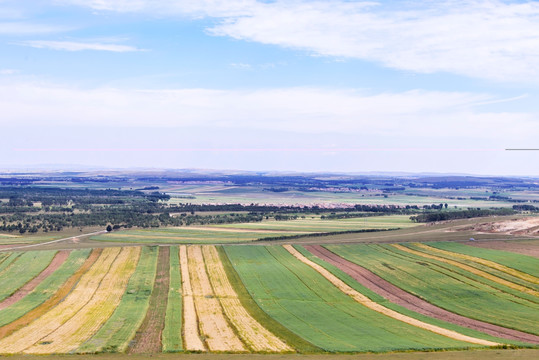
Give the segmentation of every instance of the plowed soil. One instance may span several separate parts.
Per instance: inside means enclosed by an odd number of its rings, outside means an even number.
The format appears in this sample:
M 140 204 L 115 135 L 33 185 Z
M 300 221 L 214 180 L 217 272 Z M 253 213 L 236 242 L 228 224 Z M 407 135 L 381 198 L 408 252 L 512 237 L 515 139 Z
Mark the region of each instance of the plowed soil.
M 366 269 L 356 264 L 346 260 L 323 247 L 319 245 L 306 245 L 305 248 L 313 254 L 323 260 L 337 267 L 349 275 L 364 286 L 394 303 L 421 314 L 427 316 L 476 330 L 497 337 L 530 343 L 539 344 L 539 336 L 533 335 L 468 318 L 445 310 L 427 302 L 403 290 L 388 282 Z
M 64 263 L 69 255 L 70 251 L 66 250 L 63 250 L 58 252 L 52 260 L 50 264 L 39 274 L 31 280 L 9 297 L 0 302 L 0 310 L 1 310 L 17 302 L 23 298 L 29 293 L 35 289 L 41 282 L 55 271 Z
M 148 311 L 144 320 L 136 334 L 132 344 L 127 353 L 156 353 L 161 352 L 162 346 L 161 342 L 163 329 L 165 324 L 165 318 L 168 299 L 169 285 L 170 280 L 169 275 L 170 248 L 162 246 L 159 249 L 157 271 L 154 286 L 150 299 Z
M 466 245 L 468 245 L 483 248 L 512 252 L 526 255 L 530 256 L 539 257 L 539 241 L 535 241 L 535 243 L 528 242 L 524 243 L 513 241 L 476 241 L 474 242 L 467 242 Z

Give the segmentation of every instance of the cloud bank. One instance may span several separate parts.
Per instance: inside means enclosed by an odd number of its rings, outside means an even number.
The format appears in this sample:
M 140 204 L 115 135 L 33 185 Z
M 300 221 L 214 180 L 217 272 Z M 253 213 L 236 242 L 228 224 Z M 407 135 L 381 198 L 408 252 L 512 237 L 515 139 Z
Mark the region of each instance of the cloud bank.
M 377 63 L 389 68 L 420 73 L 434 73 L 445 72 L 493 81 L 539 83 L 539 15 L 539 3 L 535 1 L 461 0 L 396 2 L 390 5 L 378 2 L 336 0 L 332 1 L 280 0 L 269 2 L 246 0 L 151 1 L 145 0 L 65 0 L 61 2 L 89 7 L 101 11 L 132 12 L 157 16 L 187 16 L 195 18 L 206 17 L 217 18 L 218 24 L 208 29 L 209 34 L 303 50 L 314 55 L 363 60 Z

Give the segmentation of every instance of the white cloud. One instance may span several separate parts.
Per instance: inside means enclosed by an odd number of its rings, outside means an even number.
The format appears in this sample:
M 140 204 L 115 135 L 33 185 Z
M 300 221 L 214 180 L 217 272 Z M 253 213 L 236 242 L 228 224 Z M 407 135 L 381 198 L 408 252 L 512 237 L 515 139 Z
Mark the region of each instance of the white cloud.
M 336 0 L 331 1 L 281 0 L 266 2 L 251 0 L 217 0 L 181 1 L 163 0 L 159 1 L 139 0 L 62 0 L 67 2 L 100 10 L 124 12 L 138 12 L 163 16 L 206 16 L 218 18 L 223 22 L 208 30 L 213 34 L 303 50 L 319 55 L 369 60 L 391 68 L 422 73 L 448 72 L 466 76 L 499 81 L 520 82 L 539 82 L 539 15 L 539 2 L 533 1 L 469 0 L 422 1 L 387 4 L 380 2 L 371 2 Z
M 44 34 L 61 32 L 69 30 L 69 28 L 62 26 L 50 25 L 42 24 L 27 22 L 0 22 L 0 35 L 23 35 Z
M 42 48 L 55 50 L 74 51 L 94 50 L 97 51 L 122 52 L 145 51 L 131 46 L 106 43 L 85 42 L 67 41 L 56 41 L 34 40 L 17 43 L 20 45 L 28 46 L 36 48 Z
M 454 92 L 410 91 L 399 93 L 368 94 L 360 91 L 312 88 L 294 88 L 242 91 L 202 89 L 155 90 L 126 90 L 106 88 L 87 90 L 61 86 L 14 82 L 0 84 L 0 106 L 3 114 L 0 125 L 34 126 L 45 125 L 59 127 L 70 125 L 139 127 L 149 126 L 157 128 L 196 126 L 204 128 L 230 128 L 286 131 L 300 133 L 327 133 L 387 136 L 395 136 L 400 138 L 451 139 L 461 143 L 467 139 L 485 139 L 515 141 L 533 140 L 537 132 L 538 114 L 483 111 L 481 104 L 494 98 L 487 95 Z

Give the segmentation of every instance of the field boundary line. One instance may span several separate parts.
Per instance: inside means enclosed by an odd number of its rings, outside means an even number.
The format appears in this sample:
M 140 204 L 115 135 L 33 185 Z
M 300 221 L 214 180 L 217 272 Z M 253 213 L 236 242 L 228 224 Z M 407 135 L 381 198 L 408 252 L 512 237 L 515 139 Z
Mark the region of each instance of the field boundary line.
M 485 340 L 461 334 L 457 332 L 439 327 L 407 316 L 385 307 L 373 301 L 348 285 L 323 267 L 311 261 L 302 254 L 291 245 L 282 245 L 286 250 L 300 261 L 304 263 L 312 268 L 323 276 L 335 286 L 362 305 L 370 309 L 387 316 L 409 324 L 456 340 L 487 346 L 498 346 L 502 344 Z
M 534 296 L 539 297 L 539 292 L 529 288 L 514 283 L 483 271 L 475 268 L 471 266 L 463 264 L 459 262 L 434 255 L 429 254 L 421 251 L 414 250 L 399 244 L 390 244 L 395 248 L 421 257 L 439 261 L 452 265 L 466 271 L 510 288 Z

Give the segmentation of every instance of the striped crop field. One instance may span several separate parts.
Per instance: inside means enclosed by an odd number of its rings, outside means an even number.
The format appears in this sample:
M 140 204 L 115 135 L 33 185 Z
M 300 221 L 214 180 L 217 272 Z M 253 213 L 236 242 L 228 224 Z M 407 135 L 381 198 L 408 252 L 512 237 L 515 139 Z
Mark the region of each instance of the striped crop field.
M 203 225 L 149 229 L 143 229 L 125 230 L 94 236 L 92 240 L 112 242 L 150 244 L 154 243 L 189 244 L 193 243 L 200 244 L 220 244 L 250 242 L 256 240 L 275 237 L 306 235 L 318 233 L 332 233 L 365 230 L 381 230 L 413 227 L 418 225 L 410 221 L 409 216 L 401 215 L 390 215 L 358 218 L 338 219 L 323 219 L 319 216 L 308 216 L 304 219 L 281 221 L 270 220 L 259 222 L 216 225 Z
M 110 247 L 97 249 L 0 253 L 0 350 L 0 354 L 88 354 L 108 352 L 148 354 L 166 352 L 268 353 L 339 353 L 452 350 L 511 347 L 533 347 L 539 345 L 539 311 L 537 259 L 517 254 L 507 258 L 493 250 L 470 247 L 460 244 L 430 243 L 401 244 L 307 245 L 260 246 L 246 245 L 195 245 Z

